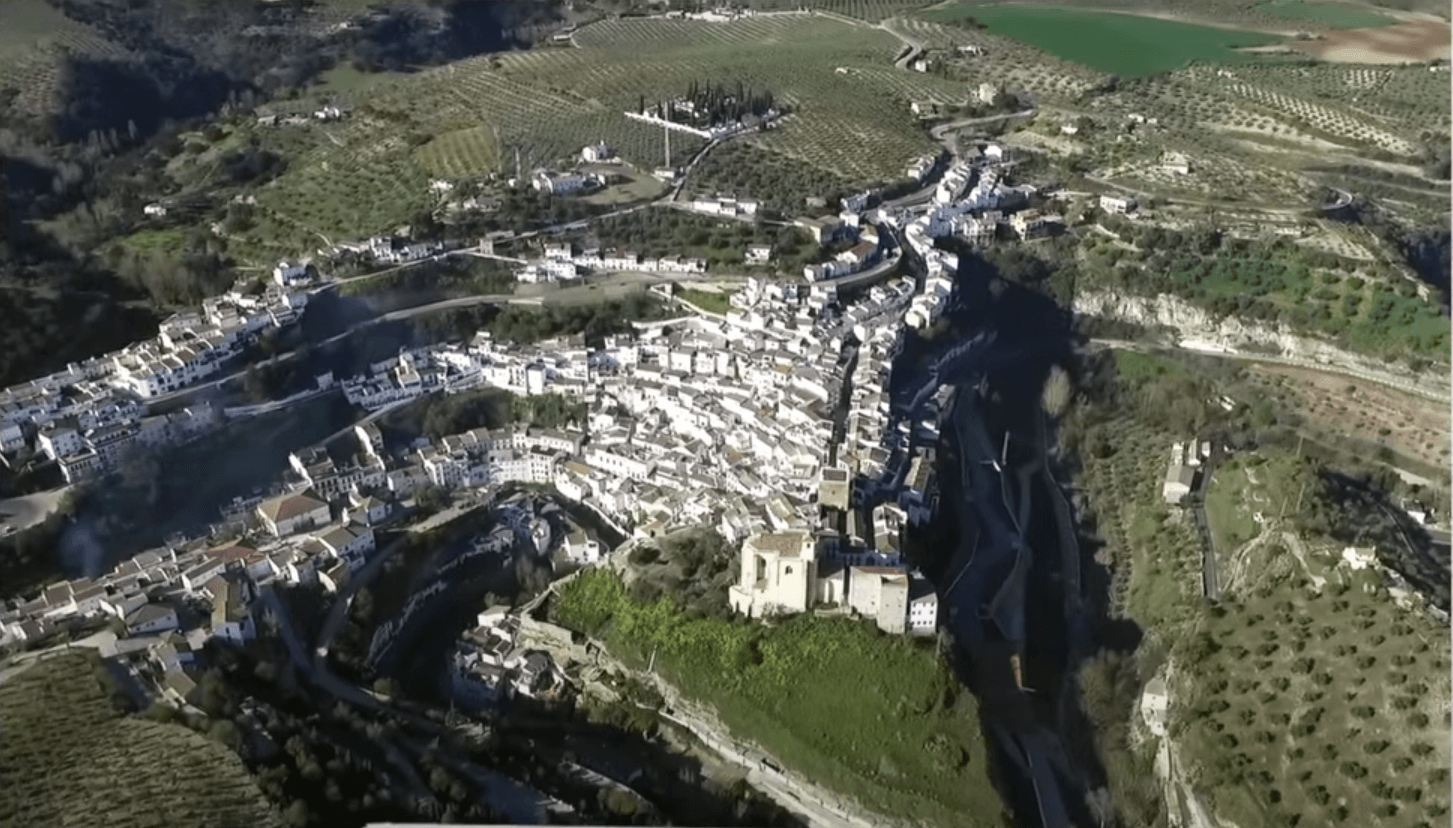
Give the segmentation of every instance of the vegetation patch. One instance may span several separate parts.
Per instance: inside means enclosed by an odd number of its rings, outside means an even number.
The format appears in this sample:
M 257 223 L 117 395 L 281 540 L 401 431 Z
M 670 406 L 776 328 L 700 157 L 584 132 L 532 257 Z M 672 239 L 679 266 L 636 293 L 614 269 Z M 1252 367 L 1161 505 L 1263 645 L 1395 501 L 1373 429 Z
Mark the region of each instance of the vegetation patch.
M 1416 611 L 1403 609 L 1391 600 L 1374 573 L 1335 568 L 1336 557 L 1315 555 L 1299 562 L 1285 547 L 1271 545 L 1256 562 L 1260 575 L 1254 585 L 1210 613 L 1179 663 L 1186 671 L 1178 691 L 1185 700 L 1171 726 L 1197 779 L 1197 788 L 1210 796 L 1219 815 L 1240 825 L 1421 826 L 1446 818 L 1448 810 L 1448 630 Z M 1324 590 L 1308 589 L 1311 576 L 1328 579 Z
M 1370 27 L 1388 25 L 1394 22 L 1391 18 L 1356 8 L 1329 3 L 1315 2 L 1307 2 L 1303 0 L 1279 0 L 1262 4 L 1256 9 L 1272 16 L 1288 20 L 1325 23 L 1338 28 L 1349 28 Z
M 1208 523 L 1219 554 L 1228 555 L 1240 546 L 1261 534 L 1263 524 L 1275 521 L 1298 507 L 1298 495 L 1307 496 L 1300 490 L 1308 481 L 1303 464 L 1294 457 L 1282 455 L 1263 456 L 1249 455 L 1236 457 L 1217 467 L 1208 486 L 1205 505 Z
M 729 295 L 721 292 L 689 289 L 680 291 L 676 296 L 692 305 L 710 313 L 725 315 L 730 310 Z
M 632 598 L 617 573 L 592 569 L 562 589 L 553 609 L 562 625 L 601 637 L 618 657 L 642 665 L 654 655 L 654 668 L 692 699 L 711 704 L 736 736 L 756 743 L 789 768 L 884 813 L 930 825 L 999 825 L 1003 807 L 988 778 L 987 755 L 973 698 L 958 685 L 931 647 L 915 640 L 884 635 L 869 626 L 848 620 L 801 616 L 769 626 L 685 612 L 669 595 L 647 602 Z
M 496 171 L 500 162 L 500 150 L 494 128 L 489 126 L 474 126 L 440 134 L 416 150 L 415 156 L 419 164 L 432 174 L 447 179 L 456 179 Z
M 1234 31 L 1129 14 L 1089 11 L 1062 7 L 1012 4 L 998 5 L 954 4 L 924 13 L 927 18 L 945 22 L 973 21 L 987 27 L 990 32 L 1018 39 L 1064 59 L 1090 66 L 1103 72 L 1125 76 L 1148 76 L 1179 68 L 1193 61 L 1232 63 L 1253 59 L 1234 50 L 1238 47 L 1260 46 L 1276 42 L 1276 37 L 1259 33 Z
M 106 824 L 116 826 L 169 828 L 176 825 L 275 826 L 282 823 L 236 755 L 220 744 L 181 726 L 127 716 L 119 711 L 105 689 L 106 669 L 95 657 L 75 653 L 50 658 L 7 680 L 0 688 L 0 727 L 5 734 L 4 750 L 0 752 L 0 825 Z M 219 730 L 218 739 L 227 735 L 227 725 Z

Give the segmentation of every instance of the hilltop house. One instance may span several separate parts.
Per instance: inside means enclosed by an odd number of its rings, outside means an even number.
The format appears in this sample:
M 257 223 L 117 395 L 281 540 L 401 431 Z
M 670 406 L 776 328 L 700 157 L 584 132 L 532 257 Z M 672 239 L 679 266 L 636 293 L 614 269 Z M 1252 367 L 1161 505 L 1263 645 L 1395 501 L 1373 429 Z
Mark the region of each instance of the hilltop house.
M 815 543 L 811 534 L 800 530 L 754 535 L 745 540 L 740 553 L 741 571 L 739 583 L 729 588 L 729 599 L 733 610 L 754 617 L 783 612 L 804 612 L 811 604 L 816 585 Z

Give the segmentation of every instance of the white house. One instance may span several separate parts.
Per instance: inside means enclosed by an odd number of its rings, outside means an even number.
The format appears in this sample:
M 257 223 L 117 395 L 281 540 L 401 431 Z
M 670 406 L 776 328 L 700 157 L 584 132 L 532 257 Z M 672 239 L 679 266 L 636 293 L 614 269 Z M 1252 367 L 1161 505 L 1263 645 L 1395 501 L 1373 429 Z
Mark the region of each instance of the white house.
M 992 104 L 998 96 L 999 92 L 998 87 L 993 84 L 985 82 L 980 84 L 977 90 L 977 97 L 980 102 L 986 104 Z
M 211 619 L 213 636 L 237 643 L 250 641 L 256 637 L 256 627 L 252 613 L 248 605 L 246 584 L 219 578 L 212 599 L 213 606 Z
M 153 634 L 177 629 L 179 625 L 177 614 L 172 608 L 152 603 L 145 603 L 128 612 L 125 617 L 126 626 L 131 635 Z
M 317 497 L 311 489 L 265 501 L 257 507 L 257 513 L 267 528 L 274 536 L 281 537 L 315 526 L 327 523 L 330 518 L 329 505 Z
M 279 263 L 273 270 L 273 278 L 276 284 L 283 287 L 288 287 L 306 280 L 308 267 L 306 263 L 299 261 L 286 260 Z
M 1106 194 L 1099 197 L 1099 205 L 1101 209 L 1111 213 L 1124 214 L 1134 211 L 1138 205 L 1135 198 Z
M 565 538 L 564 547 L 565 557 L 572 563 L 580 565 L 591 565 L 599 562 L 601 555 L 601 548 L 598 540 L 591 534 L 582 529 L 577 528 Z
M 593 163 L 607 162 L 615 159 L 615 153 L 602 140 L 594 145 L 585 147 L 582 151 L 581 157 L 584 162 Z

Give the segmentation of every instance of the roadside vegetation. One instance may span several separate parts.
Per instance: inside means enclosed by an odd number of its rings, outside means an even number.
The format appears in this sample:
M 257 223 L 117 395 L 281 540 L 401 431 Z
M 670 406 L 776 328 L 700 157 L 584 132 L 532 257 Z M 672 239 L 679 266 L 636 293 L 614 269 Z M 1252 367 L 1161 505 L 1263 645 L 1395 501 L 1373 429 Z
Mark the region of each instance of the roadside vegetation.
M 223 745 L 236 736 L 236 728 L 219 727 L 213 740 L 182 726 L 128 715 L 131 704 L 96 656 L 79 653 L 51 656 L 0 684 L 0 727 L 5 734 L 5 749 L 0 754 L 0 825 L 103 824 L 133 828 L 202 824 L 237 826 L 282 826 L 280 814 L 270 805 L 235 754 Z
M 691 699 L 711 705 L 736 737 L 756 743 L 790 769 L 883 813 L 929 825 L 999 825 L 1003 806 L 989 782 L 988 761 L 975 702 L 943 665 L 933 647 L 910 639 L 888 636 L 858 622 L 805 615 L 768 626 L 687 612 L 670 593 L 647 602 L 633 598 L 616 572 L 591 569 L 562 589 L 551 609 L 561 624 L 602 639 L 618 658 L 643 668 L 648 663 Z

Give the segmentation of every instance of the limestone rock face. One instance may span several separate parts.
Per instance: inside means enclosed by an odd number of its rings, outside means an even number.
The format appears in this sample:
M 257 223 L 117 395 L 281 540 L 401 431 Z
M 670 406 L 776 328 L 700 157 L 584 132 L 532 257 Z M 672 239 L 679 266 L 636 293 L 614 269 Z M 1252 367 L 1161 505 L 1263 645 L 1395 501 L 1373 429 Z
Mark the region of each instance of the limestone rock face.
M 1400 364 L 1346 351 L 1327 340 L 1292 333 L 1285 325 L 1245 321 L 1232 317 L 1219 317 L 1180 298 L 1169 294 L 1150 296 L 1121 295 L 1105 291 L 1077 292 L 1072 308 L 1076 315 L 1095 316 L 1139 324 L 1152 329 L 1168 329 L 1178 346 L 1191 350 L 1273 356 L 1290 363 L 1300 363 L 1310 367 L 1329 367 L 1383 381 L 1405 390 L 1447 395 L 1449 391 L 1448 381 L 1435 370 L 1418 374 Z

